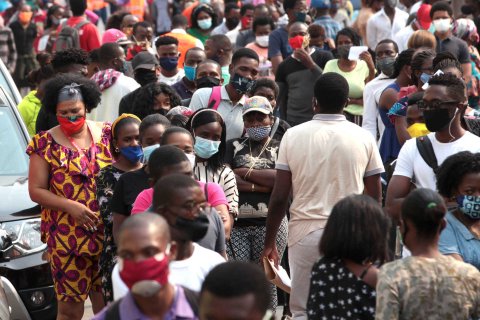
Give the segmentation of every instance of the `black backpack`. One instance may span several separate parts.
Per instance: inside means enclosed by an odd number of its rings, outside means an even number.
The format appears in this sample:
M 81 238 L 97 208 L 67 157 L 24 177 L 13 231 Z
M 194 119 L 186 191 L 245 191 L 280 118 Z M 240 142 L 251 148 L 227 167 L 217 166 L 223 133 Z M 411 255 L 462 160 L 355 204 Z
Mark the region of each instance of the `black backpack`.
M 75 48 L 80 49 L 80 37 L 79 30 L 85 25 L 90 23 L 89 21 L 85 20 L 72 27 L 68 26 L 66 20 L 62 25 L 59 33 L 55 42 L 55 49 L 57 52 L 66 50 L 71 48 Z

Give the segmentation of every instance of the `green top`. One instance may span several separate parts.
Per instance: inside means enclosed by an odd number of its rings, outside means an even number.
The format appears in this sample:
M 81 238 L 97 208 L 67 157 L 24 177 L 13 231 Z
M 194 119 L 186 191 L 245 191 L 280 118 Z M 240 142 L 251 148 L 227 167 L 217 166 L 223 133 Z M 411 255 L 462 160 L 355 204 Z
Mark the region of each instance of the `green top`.
M 37 117 L 41 107 L 41 102 L 36 95 L 37 91 L 33 90 L 28 93 L 18 105 L 18 109 L 25 124 L 27 128 L 28 132 L 30 136 L 34 136 L 36 133 L 36 123 Z
M 198 39 L 205 45 L 206 40 L 210 37 L 210 33 L 206 35 L 202 34 L 199 30 L 200 29 L 194 28 L 189 28 L 188 30 L 187 28 L 187 33 L 194 37 Z

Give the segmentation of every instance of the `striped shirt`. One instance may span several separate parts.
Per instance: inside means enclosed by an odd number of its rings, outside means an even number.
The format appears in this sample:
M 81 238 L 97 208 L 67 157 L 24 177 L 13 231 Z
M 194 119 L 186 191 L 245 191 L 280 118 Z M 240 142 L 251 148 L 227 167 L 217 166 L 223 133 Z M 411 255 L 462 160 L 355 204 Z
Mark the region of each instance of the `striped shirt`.
M 9 72 L 13 73 L 15 69 L 17 57 L 17 53 L 15 44 L 12 31 L 9 27 L 0 28 L 0 58 L 3 62 L 9 71 Z
M 197 162 L 194 169 L 194 173 L 196 177 L 199 181 L 206 182 L 213 182 L 218 184 L 222 187 L 229 205 L 229 211 L 234 213 L 236 217 L 238 213 L 238 203 L 239 199 L 237 185 L 234 172 L 227 166 L 224 166 L 215 172 L 213 172 L 207 168 L 207 162 Z

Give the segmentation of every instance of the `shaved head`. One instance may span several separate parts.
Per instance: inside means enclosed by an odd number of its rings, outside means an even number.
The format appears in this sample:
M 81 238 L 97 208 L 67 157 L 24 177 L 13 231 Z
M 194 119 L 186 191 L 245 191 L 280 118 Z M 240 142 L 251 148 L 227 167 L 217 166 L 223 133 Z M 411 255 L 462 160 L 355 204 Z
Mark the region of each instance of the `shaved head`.
M 166 220 L 160 215 L 148 212 L 144 212 L 146 213 L 136 214 L 131 216 L 126 219 L 122 224 L 119 231 L 119 243 L 121 243 L 122 236 L 128 231 L 135 229 L 145 231 L 141 233 L 146 233 L 151 232 L 155 234 L 161 235 L 164 241 L 170 242 L 170 230 Z

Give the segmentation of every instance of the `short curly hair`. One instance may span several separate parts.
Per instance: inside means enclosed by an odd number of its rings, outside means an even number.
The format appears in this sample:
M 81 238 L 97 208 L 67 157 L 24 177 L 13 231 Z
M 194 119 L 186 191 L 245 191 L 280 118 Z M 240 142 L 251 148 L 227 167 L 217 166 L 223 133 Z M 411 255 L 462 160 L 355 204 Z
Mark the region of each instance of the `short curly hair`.
M 80 85 L 79 89 L 80 89 L 87 112 L 89 112 L 97 107 L 101 99 L 101 92 L 96 83 L 93 81 L 83 76 L 71 73 L 69 74 L 60 74 L 46 82 L 44 90 L 44 95 L 41 101 L 43 106 L 48 113 L 52 114 L 56 114 L 56 110 L 58 102 L 58 95 L 61 88 L 72 83 L 76 83 Z
M 450 156 L 445 160 L 439 168 L 437 175 L 437 188 L 439 193 L 446 198 L 452 197 L 466 175 L 473 173 L 480 173 L 480 153 L 472 153 L 468 151 L 463 151 Z
M 133 113 L 142 119 L 151 114 L 160 113 L 159 111 L 153 109 L 154 101 L 156 96 L 162 93 L 169 96 L 171 108 L 181 105 L 181 99 L 177 92 L 173 88 L 166 84 L 162 83 L 155 82 L 142 87 L 139 89 L 137 96 L 133 105 Z
M 57 51 L 53 57 L 51 63 L 54 69 L 57 74 L 61 70 L 65 69 L 65 67 L 73 64 L 88 65 L 89 61 L 89 57 L 87 52 L 85 50 L 81 49 L 74 48 L 70 48 L 62 51 Z

